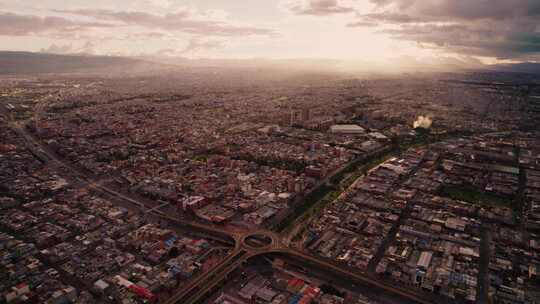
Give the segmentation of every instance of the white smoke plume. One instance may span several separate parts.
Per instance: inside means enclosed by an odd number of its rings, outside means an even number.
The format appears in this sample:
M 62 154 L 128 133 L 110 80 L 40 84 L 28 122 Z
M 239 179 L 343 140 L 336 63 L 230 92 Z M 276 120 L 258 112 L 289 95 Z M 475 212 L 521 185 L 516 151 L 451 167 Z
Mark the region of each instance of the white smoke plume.
M 420 115 L 413 124 L 413 126 L 416 130 L 416 128 L 421 128 L 428 129 L 431 127 L 432 123 L 432 118 L 428 116 L 424 116 Z

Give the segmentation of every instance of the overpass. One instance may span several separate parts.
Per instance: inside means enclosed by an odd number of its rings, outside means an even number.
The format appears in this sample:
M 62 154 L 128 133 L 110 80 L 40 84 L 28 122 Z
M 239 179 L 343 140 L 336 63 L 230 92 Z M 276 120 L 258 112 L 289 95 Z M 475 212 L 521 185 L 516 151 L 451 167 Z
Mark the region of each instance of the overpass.
M 164 303 L 169 304 L 195 304 L 199 303 L 224 284 L 229 275 L 250 259 L 259 256 L 264 256 L 269 255 L 279 257 L 285 260 L 295 262 L 304 265 L 309 265 L 311 269 L 335 275 L 364 286 L 405 299 L 412 303 L 429 304 L 433 303 L 436 298 L 434 295 L 417 292 L 414 290 L 398 287 L 383 281 L 369 274 L 352 271 L 338 264 L 310 254 L 285 247 L 281 247 L 277 246 L 262 250 L 251 250 L 244 243 L 241 248 L 235 250 L 217 266 L 205 273 L 201 274 L 179 290 L 170 298 Z
M 196 277 L 172 296 L 164 304 L 189 303 L 193 303 L 205 295 L 220 282 L 230 273 L 240 266 L 247 258 L 248 251 L 239 249 L 235 250 L 217 266 L 206 272 Z
M 147 214 L 165 220 L 176 227 L 202 233 L 235 247 L 233 251 L 215 267 L 195 277 L 184 286 L 175 292 L 165 303 L 170 304 L 179 304 L 198 303 L 221 285 L 227 277 L 249 259 L 260 255 L 278 255 L 282 258 L 308 264 L 316 269 L 332 273 L 370 287 L 399 296 L 416 303 L 426 304 L 434 302 L 426 294 L 412 290 L 395 287 L 376 278 L 366 274 L 354 272 L 345 267 L 311 255 L 307 253 L 291 249 L 283 241 L 285 236 L 266 229 L 252 231 L 232 232 L 216 226 L 197 222 L 178 219 L 156 208 L 160 204 L 155 202 L 142 201 L 129 195 L 96 182 L 73 164 L 66 162 L 51 151 L 23 127 L 14 123 L 10 123 L 10 127 L 25 141 L 29 150 L 36 155 L 40 155 L 43 162 L 48 162 L 70 170 L 77 181 L 82 182 L 99 193 L 106 194 L 116 199 L 132 205 L 139 209 L 143 213 L 148 210 Z M 253 237 L 258 238 L 262 237 L 270 241 L 260 246 L 255 246 L 247 240 Z

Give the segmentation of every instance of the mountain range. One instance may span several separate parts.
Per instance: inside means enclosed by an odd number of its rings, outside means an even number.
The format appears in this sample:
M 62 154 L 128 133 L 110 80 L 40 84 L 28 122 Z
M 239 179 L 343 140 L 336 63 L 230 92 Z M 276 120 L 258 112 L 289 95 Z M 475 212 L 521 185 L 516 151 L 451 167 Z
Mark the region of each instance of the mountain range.
M 175 69 L 179 67 L 220 67 L 229 68 L 233 67 L 254 68 L 260 67 L 265 68 L 278 68 L 298 70 L 330 70 L 334 68 L 351 72 L 350 69 L 343 68 L 347 63 L 336 60 L 300 59 L 279 60 L 261 59 L 190 59 L 179 57 L 168 57 L 164 58 L 147 56 L 141 57 L 101 56 L 79 54 L 72 55 L 26 52 L 0 51 L 0 75 L 14 75 L 56 73 L 95 73 L 107 75 L 120 74 L 131 74 L 141 72 L 146 72 Z M 531 74 L 540 74 L 540 63 L 526 63 L 495 65 L 476 67 L 483 70 L 526 73 Z M 357 62 L 352 69 L 357 69 L 361 71 L 377 70 L 377 66 L 369 68 L 362 68 L 363 63 Z M 448 68 L 457 69 L 465 69 L 464 65 L 443 65 L 439 70 Z M 410 67 L 419 70 L 419 64 L 411 62 Z M 430 71 L 430 68 L 424 68 L 423 71 Z

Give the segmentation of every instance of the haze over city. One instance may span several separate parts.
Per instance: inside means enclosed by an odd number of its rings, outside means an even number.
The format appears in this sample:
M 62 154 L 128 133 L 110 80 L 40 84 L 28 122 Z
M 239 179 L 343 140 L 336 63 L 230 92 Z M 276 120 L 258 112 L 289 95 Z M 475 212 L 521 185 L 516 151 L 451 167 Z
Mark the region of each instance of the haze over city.
M 0 0 L 0 304 L 405 304 L 540 304 L 540 1 L 534 0 L 131 0 L 104 1 Z

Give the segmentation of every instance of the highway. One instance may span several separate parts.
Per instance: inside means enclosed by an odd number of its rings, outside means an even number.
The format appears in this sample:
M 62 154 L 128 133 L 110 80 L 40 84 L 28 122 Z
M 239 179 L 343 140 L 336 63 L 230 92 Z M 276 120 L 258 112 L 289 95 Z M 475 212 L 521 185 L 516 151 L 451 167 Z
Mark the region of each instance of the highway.
M 155 216 L 166 220 L 178 227 L 184 227 L 216 237 L 217 236 L 225 242 L 233 245 L 239 241 L 240 235 L 226 232 L 221 228 L 210 225 L 206 225 L 193 221 L 181 220 L 161 211 L 157 207 L 162 204 L 158 202 L 149 203 L 145 201 L 143 202 L 119 191 L 103 185 L 95 181 L 74 165 L 60 158 L 52 151 L 46 147 L 23 127 L 15 123 L 10 124 L 11 129 L 25 141 L 29 150 L 42 161 L 66 168 L 69 170 L 75 179 L 74 181 L 85 183 L 90 188 L 99 193 L 103 193 L 134 206 L 143 213 L 148 212 Z
M 237 269 L 248 260 L 252 256 L 243 251 L 238 255 L 234 256 L 234 259 L 228 261 L 226 265 L 217 271 L 211 276 L 209 276 L 207 281 L 202 282 L 195 291 L 191 293 L 191 296 L 186 297 L 185 300 L 175 303 L 200 303 L 204 298 L 208 296 L 227 278 L 230 273 Z
M 333 273 L 341 277 L 349 279 L 365 286 L 372 287 L 391 294 L 397 295 L 406 299 L 417 303 L 428 304 L 434 303 L 431 295 L 420 294 L 410 289 L 404 289 L 383 281 L 368 274 L 364 273 L 360 273 L 349 270 L 350 269 L 326 260 L 301 251 L 287 248 L 281 253 L 284 259 L 294 259 L 304 264 L 309 264 L 311 267 L 321 271 Z
M 272 231 L 263 229 L 254 231 L 232 232 L 216 226 L 190 221 L 181 220 L 156 208 L 161 202 L 143 201 L 115 189 L 108 187 L 97 182 L 74 165 L 59 157 L 31 134 L 21 124 L 12 122 L 10 126 L 26 143 L 28 149 L 43 161 L 68 169 L 76 181 L 84 183 L 94 190 L 135 206 L 143 213 L 147 211 L 153 216 L 166 221 L 177 227 L 199 232 L 234 246 L 231 254 L 213 268 L 208 271 L 197 276 L 175 292 L 165 303 L 170 304 L 179 304 L 198 303 L 212 292 L 235 270 L 252 257 L 270 254 L 278 254 L 285 259 L 299 260 L 319 270 L 331 272 L 370 287 L 376 288 L 382 291 L 397 295 L 417 303 L 433 303 L 428 294 L 418 293 L 413 290 L 395 287 L 372 276 L 351 271 L 347 268 L 330 262 L 318 257 L 288 247 L 284 242 L 285 236 Z M 256 247 L 246 243 L 246 238 L 254 235 L 266 237 L 272 241 L 266 246 Z M 0 105 L 0 110 L 7 110 Z
M 165 304 L 194 304 L 198 303 L 207 296 L 225 281 L 230 273 L 231 273 L 252 257 L 271 254 L 276 255 L 285 260 L 300 262 L 304 265 L 309 265 L 310 269 L 330 273 L 357 283 L 361 285 L 376 289 L 386 293 L 395 295 L 416 303 L 426 304 L 433 303 L 433 297 L 429 294 L 418 293 L 413 290 L 401 288 L 385 282 L 369 274 L 355 272 L 335 263 L 307 253 L 288 248 L 279 248 L 275 247 L 270 249 L 264 250 L 257 252 L 251 252 L 245 249 L 237 250 L 232 253 L 217 266 L 210 271 L 202 274 L 176 292 Z
M 243 250 L 235 250 L 215 267 L 205 273 L 203 273 L 193 279 L 180 289 L 170 298 L 164 304 L 187 303 L 187 298 L 199 297 L 203 296 L 211 285 L 215 285 L 222 281 L 225 275 L 231 272 L 243 263 L 246 259 L 247 251 Z

